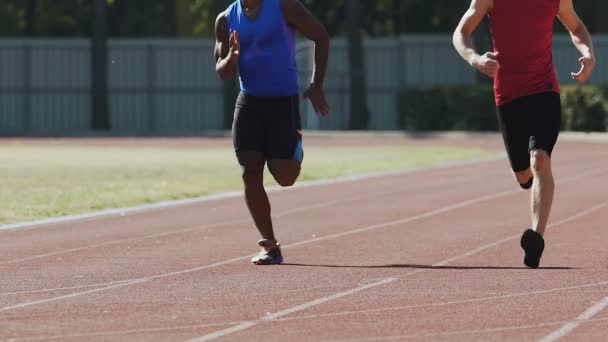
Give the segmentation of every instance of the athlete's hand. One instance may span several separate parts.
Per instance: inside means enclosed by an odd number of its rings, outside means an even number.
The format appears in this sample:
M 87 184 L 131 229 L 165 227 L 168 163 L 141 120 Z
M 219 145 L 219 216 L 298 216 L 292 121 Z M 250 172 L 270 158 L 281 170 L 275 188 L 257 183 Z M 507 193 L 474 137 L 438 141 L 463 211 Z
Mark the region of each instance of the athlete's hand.
M 319 86 L 311 84 L 309 88 L 303 94 L 304 98 L 310 100 L 313 107 L 316 113 L 324 117 L 328 116 L 330 112 L 330 108 L 325 97 L 323 89 Z
M 577 82 L 581 84 L 587 82 L 591 76 L 596 64 L 596 60 L 594 55 L 580 57 L 579 62 L 582 65 L 579 71 L 575 73 L 571 73 L 572 78 Z
M 237 31 L 233 31 L 230 35 L 229 40 L 229 49 L 228 58 L 231 59 L 235 57 L 238 58 L 240 50 L 240 43 L 239 36 Z
M 498 52 L 494 53 L 495 52 L 488 52 L 483 55 L 476 58 L 472 61 L 471 65 L 476 69 L 482 73 L 492 78 L 495 76 L 500 66 L 497 59 L 499 54 Z

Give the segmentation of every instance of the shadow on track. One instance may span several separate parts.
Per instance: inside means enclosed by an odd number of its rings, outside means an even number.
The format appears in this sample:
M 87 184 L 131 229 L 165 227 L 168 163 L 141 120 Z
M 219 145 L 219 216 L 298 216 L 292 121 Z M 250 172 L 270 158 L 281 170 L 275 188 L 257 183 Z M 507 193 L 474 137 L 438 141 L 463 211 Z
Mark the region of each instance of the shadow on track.
M 519 267 L 507 266 L 504 267 L 500 266 L 440 266 L 412 264 L 398 264 L 376 265 L 335 265 L 313 264 L 291 263 L 282 263 L 283 266 L 315 267 L 330 268 L 367 268 L 371 269 L 386 268 L 397 268 L 416 269 L 463 270 L 517 270 L 530 269 L 523 266 Z M 535 270 L 572 270 L 577 269 L 570 267 L 540 267 Z

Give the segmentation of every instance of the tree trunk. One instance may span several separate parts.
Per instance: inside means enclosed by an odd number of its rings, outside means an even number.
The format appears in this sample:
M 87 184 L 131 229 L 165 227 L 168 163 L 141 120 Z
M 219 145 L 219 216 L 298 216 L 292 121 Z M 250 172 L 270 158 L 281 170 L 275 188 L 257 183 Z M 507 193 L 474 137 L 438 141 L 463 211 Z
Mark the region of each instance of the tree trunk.
M 179 20 L 177 16 L 178 14 L 177 9 L 178 11 L 178 3 L 182 1 L 179 0 L 165 0 L 164 9 L 164 16 L 166 21 L 164 30 L 163 34 L 170 37 L 176 37 L 177 35 Z
M 369 125 L 369 115 L 367 99 L 367 92 L 365 72 L 366 72 L 364 58 L 362 30 L 361 5 L 360 0 L 347 0 L 348 6 L 349 38 L 349 43 L 348 47 L 350 63 L 350 98 L 351 110 L 350 129 L 359 130 L 367 129 Z
M 175 0 L 176 33 L 178 37 L 189 37 L 193 35 L 194 21 L 193 14 L 190 8 L 190 0 Z
M 595 3 L 595 12 L 594 10 L 595 15 L 594 19 L 596 27 L 596 32 L 608 32 L 608 21 L 606 18 L 606 14 L 608 10 L 608 3 L 604 0 L 596 0 Z
M 93 130 L 110 130 L 110 121 L 108 107 L 108 87 L 107 83 L 108 55 L 107 45 L 106 0 L 93 0 L 92 12 L 93 18 L 93 32 L 91 40 L 91 66 L 92 70 L 91 103 L 91 122 Z
M 27 2 L 26 17 L 26 33 L 27 37 L 33 37 L 35 33 L 36 23 L 36 0 L 28 0 Z

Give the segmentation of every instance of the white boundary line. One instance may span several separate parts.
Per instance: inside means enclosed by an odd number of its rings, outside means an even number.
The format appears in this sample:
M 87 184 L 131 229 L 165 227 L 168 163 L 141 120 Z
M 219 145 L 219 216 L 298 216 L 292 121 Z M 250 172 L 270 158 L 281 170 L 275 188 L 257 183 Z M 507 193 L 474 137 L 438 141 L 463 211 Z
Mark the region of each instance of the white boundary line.
M 540 342 L 553 342 L 558 340 L 564 337 L 574 330 L 582 323 L 591 319 L 598 314 L 604 310 L 608 305 L 608 297 L 606 297 L 589 308 L 574 320 L 567 323 L 551 333 L 540 340 Z
M 429 271 L 429 269 L 419 269 L 399 277 L 388 278 L 363 286 L 324 297 L 268 315 L 261 317 L 254 321 L 244 322 L 236 326 L 231 327 L 188 340 L 188 342 L 204 342 L 213 340 L 230 335 L 234 333 L 249 329 L 266 321 L 273 320 L 286 316 L 292 313 L 297 312 L 355 293 L 371 288 L 384 285 L 416 274 Z M 519 234 L 476 248 L 463 254 L 439 262 L 431 265 L 435 267 L 444 266 L 450 262 L 471 256 L 484 250 L 513 239 L 519 237 Z M 604 202 L 577 214 L 564 219 L 552 225 L 552 227 L 563 224 L 587 215 L 596 211 L 608 205 L 608 201 Z M 497 197 L 503 197 L 504 193 L 498 193 Z M 453 205 L 452 208 L 457 208 L 457 205 Z M 606 304 L 608 306 L 608 297 Z
M 298 312 L 337 299 L 375 287 L 391 283 L 400 279 L 398 278 L 386 278 L 381 280 L 328 296 L 319 298 L 278 312 L 267 315 L 255 321 L 244 322 L 238 325 L 214 332 L 194 339 L 188 340 L 190 342 L 204 342 L 209 341 L 251 328 L 265 321 L 272 321 L 295 312 Z
M 285 249 L 325 240 L 356 234 L 396 225 L 409 223 L 479 203 L 507 196 L 513 194 L 522 192 L 519 189 L 478 197 L 470 200 L 461 201 L 450 205 L 398 220 L 363 227 L 344 232 L 306 240 L 284 246 Z M 203 266 L 184 270 L 171 272 L 157 275 L 120 281 L 108 286 L 96 289 L 72 293 L 72 294 L 53 297 L 41 300 L 26 302 L 9 306 L 0 307 L 0 312 L 4 312 L 31 306 L 41 304 L 52 302 L 87 294 L 138 284 L 164 278 L 191 273 L 203 270 L 217 267 L 249 259 L 255 255 L 248 255 Z M 578 180 L 579 179 L 606 172 L 603 168 L 602 170 L 583 173 L 562 179 L 560 183 Z M 467 257 L 472 252 L 466 252 Z M 493 243 L 487 246 L 492 246 L 497 243 Z M 479 248 L 474 251 L 483 250 Z M 581 212 L 576 216 L 581 216 Z
M 190 232 L 241 224 L 246 224 L 252 222 L 250 218 L 226 221 L 181 229 L 134 237 L 108 241 L 66 249 L 5 261 L 0 261 L 0 265 L 5 265 L 34 260 L 42 258 L 90 249 L 115 245 L 123 243 L 131 243 L 150 239 L 161 238 Z M 369 193 L 359 196 L 355 196 L 345 199 L 338 199 L 314 204 L 309 206 L 299 207 L 281 212 L 277 214 L 273 214 L 273 218 L 277 218 L 308 211 L 332 206 L 338 204 L 344 204 L 374 198 L 393 195 L 409 189 L 406 188 L 379 193 L 369 194 Z M 451 185 L 457 183 L 456 181 L 447 181 L 445 182 L 439 181 L 430 185 L 435 186 L 439 184 L 444 185 Z
M 21 229 L 29 229 L 44 226 L 81 221 L 91 220 L 110 217 L 130 215 L 155 210 L 170 208 L 185 205 L 195 204 L 242 197 L 242 191 L 231 191 L 222 193 L 194 198 L 171 201 L 165 201 L 125 208 L 108 209 L 96 212 L 86 213 L 19 223 L 12 224 L 0 225 L 0 231 L 7 231 Z M 501 160 L 505 159 L 505 154 L 501 153 L 492 157 L 478 159 L 466 161 L 450 162 L 427 168 L 412 168 L 370 173 L 361 175 L 347 176 L 311 181 L 305 181 L 299 182 L 296 186 L 288 188 L 284 188 L 277 186 L 267 187 L 267 193 L 273 193 L 304 188 L 316 187 L 357 181 L 429 171 L 446 169 L 463 166 L 473 165 Z
M 505 299 L 515 298 L 528 296 L 537 295 L 574 290 L 604 286 L 608 286 L 608 281 L 595 283 L 578 285 L 558 288 L 511 294 L 477 298 L 435 303 L 424 304 L 405 306 L 400 306 L 374 309 L 347 311 L 333 313 L 312 315 L 299 316 L 281 319 L 281 321 L 286 321 L 310 319 L 324 318 L 351 315 L 377 313 L 381 313 L 391 311 L 395 311 L 415 309 L 463 304 L 467 304 Z
M 555 321 L 557 322 L 552 322 L 536 324 L 516 326 L 506 326 L 494 328 L 469 330 L 451 331 L 439 333 L 422 334 L 414 335 L 387 336 L 383 337 L 374 337 L 358 338 L 338 340 L 324 340 L 327 342 L 354 342 L 377 341 L 399 340 L 412 339 L 424 339 L 426 340 L 443 336 L 448 336 L 491 333 L 521 330 L 525 330 L 556 326 L 565 323 L 562 321 Z M 608 321 L 608 318 L 604 318 L 600 319 L 591 319 L 586 322 L 599 322 Z M 525 340 L 524 338 L 519 340 Z
M 276 319 L 278 322 L 331 317 L 362 313 L 370 313 L 388 311 L 412 309 L 429 307 L 453 305 L 474 303 L 478 302 L 529 296 L 534 295 L 590 288 L 608 285 L 608 281 L 602 282 L 570 286 L 566 287 L 504 295 L 444 302 L 408 306 L 396 307 L 392 307 L 381 309 L 374 309 L 354 311 L 347 311 L 335 313 L 302 316 L 288 317 Z M 237 325 L 252 321 L 234 321 L 230 322 L 223 322 L 209 323 L 197 325 L 181 326 L 162 328 L 136 329 L 117 331 L 103 331 L 79 334 L 64 335 L 44 336 L 23 338 L 23 340 L 41 340 L 60 339 L 80 337 L 108 336 L 155 332 L 163 332 L 203 328 L 217 326 Z M 478 331 L 467 331 L 445 332 L 438 334 L 449 334 L 474 333 Z M 567 322 L 558 322 L 542 323 L 538 326 L 565 324 Z M 501 327 L 497 328 L 488 328 L 492 330 L 499 329 L 517 329 L 514 327 Z M 597 321 L 608 320 L 608 318 L 604 319 L 597 319 Z M 527 327 L 522 326 L 521 329 L 526 329 Z M 591 319 L 587 321 L 595 321 Z

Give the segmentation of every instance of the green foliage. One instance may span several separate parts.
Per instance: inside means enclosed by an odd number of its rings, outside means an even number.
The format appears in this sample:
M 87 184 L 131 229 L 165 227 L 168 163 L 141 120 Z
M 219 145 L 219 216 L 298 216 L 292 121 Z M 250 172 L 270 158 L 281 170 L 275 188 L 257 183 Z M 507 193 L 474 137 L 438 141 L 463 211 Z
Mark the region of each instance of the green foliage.
M 0 36 L 15 36 L 21 34 L 25 29 L 25 9 L 21 4 L 25 1 L 15 0 L 3 0 L 0 6 Z
M 422 89 L 408 89 L 401 94 L 398 105 L 399 113 L 399 127 L 403 129 L 420 131 L 441 130 L 459 130 L 492 131 L 497 129 L 497 124 L 491 87 L 480 86 L 472 87 L 457 87 Z
M 495 106 L 493 98 L 493 91 L 491 86 L 469 86 L 465 87 L 443 87 L 427 89 L 407 89 L 402 92 L 398 100 L 399 120 L 399 127 L 406 130 L 421 131 L 463 130 L 474 131 L 494 131 L 498 129 Z M 570 131 L 607 131 L 608 125 L 608 86 L 567 86 L 562 88 L 563 129 Z
M 109 27 L 113 36 L 132 37 L 155 36 L 191 36 L 212 37 L 214 21 L 218 13 L 229 5 L 234 0 L 107 0 L 109 8 L 108 13 Z M 411 33 L 426 33 L 451 32 L 469 4 L 471 0 L 376 0 L 362 2 L 364 32 L 370 36 L 387 36 Z M 35 33 L 40 36 L 89 36 L 91 22 L 90 1 L 84 0 L 36 0 Z M 301 0 L 326 27 L 332 36 L 343 35 L 347 32 L 345 4 L 347 0 Z M 0 5 L 0 36 L 26 36 L 26 7 L 29 1 L 21 0 L 1 0 Z M 608 20 L 604 17 L 608 7 L 608 2 L 604 0 L 585 0 L 575 4 L 580 15 L 592 32 L 608 32 Z M 563 31 L 562 25 L 556 25 L 556 29 Z M 187 7 L 187 11 L 175 9 Z
M 563 117 L 562 123 L 565 130 L 576 131 L 599 131 L 604 132 L 608 126 L 608 87 L 576 86 L 562 87 Z
M 214 30 L 215 20 L 219 13 L 227 8 L 232 1 L 226 0 L 221 1 L 215 0 L 190 0 L 190 6 L 194 19 L 193 33 L 198 36 L 214 37 Z

